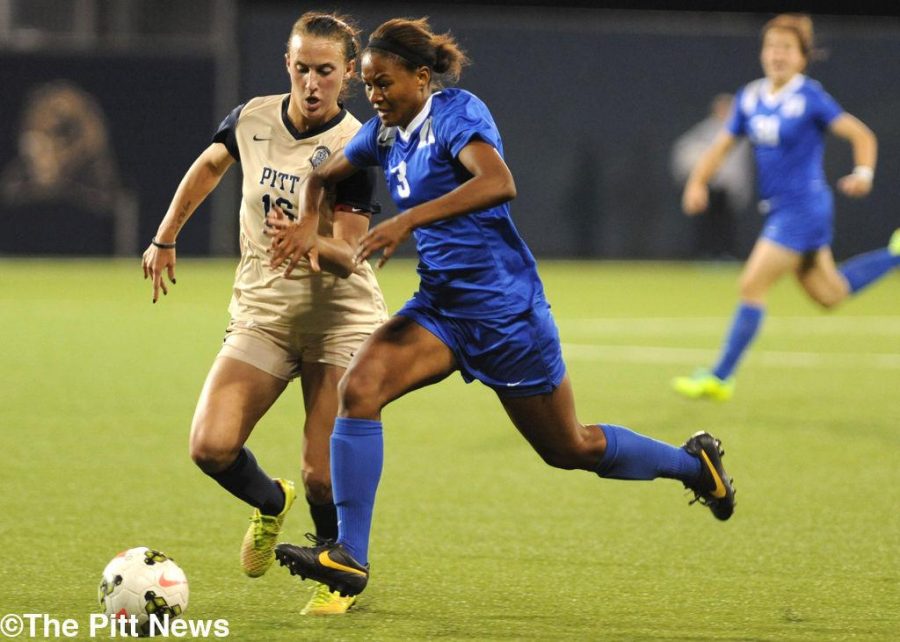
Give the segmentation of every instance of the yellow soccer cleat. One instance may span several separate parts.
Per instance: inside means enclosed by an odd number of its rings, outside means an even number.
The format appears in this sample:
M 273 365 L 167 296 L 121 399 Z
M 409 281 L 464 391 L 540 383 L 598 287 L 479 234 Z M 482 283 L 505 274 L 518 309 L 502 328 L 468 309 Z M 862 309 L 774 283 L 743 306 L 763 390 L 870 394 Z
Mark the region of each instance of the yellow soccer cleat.
M 342 596 L 339 592 L 330 590 L 327 585 L 319 583 L 316 587 L 310 600 L 302 610 L 300 615 L 338 615 L 346 613 L 355 603 L 357 596 Z
M 700 369 L 690 376 L 675 377 L 672 381 L 672 387 L 679 394 L 690 399 L 710 398 L 719 401 L 726 401 L 733 396 L 735 385 L 734 377 L 723 380 L 706 370 Z
M 897 228 L 893 233 L 889 241 L 888 248 L 889 253 L 896 256 L 900 254 L 900 228 Z
M 243 539 L 241 550 L 241 566 L 247 576 L 252 577 L 260 577 L 267 571 L 275 560 L 274 549 L 278 535 L 280 534 L 285 517 L 294 502 L 296 495 L 293 482 L 280 479 L 276 479 L 284 494 L 285 498 L 284 508 L 277 516 L 263 515 L 255 508 L 250 520 L 250 524 Z

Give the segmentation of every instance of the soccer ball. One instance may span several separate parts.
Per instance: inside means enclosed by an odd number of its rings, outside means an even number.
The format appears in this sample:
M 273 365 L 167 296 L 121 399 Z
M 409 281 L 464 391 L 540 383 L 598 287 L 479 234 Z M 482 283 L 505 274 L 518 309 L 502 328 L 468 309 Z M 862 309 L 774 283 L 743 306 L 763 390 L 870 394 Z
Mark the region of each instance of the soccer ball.
M 137 630 L 142 636 L 151 633 L 150 618 L 154 616 L 160 619 L 167 615 L 172 619 L 180 617 L 187 608 L 189 595 L 187 578 L 181 568 L 170 558 L 163 553 L 146 547 L 138 547 L 123 551 L 111 560 L 103 572 L 98 592 L 100 608 L 107 616 L 119 618 L 137 617 Z

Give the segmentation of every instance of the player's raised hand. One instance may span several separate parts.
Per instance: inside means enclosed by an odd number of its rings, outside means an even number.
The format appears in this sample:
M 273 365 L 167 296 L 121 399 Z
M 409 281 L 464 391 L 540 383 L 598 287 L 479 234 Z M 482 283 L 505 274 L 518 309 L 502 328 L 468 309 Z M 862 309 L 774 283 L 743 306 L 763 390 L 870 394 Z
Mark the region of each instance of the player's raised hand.
M 175 273 L 176 255 L 175 248 L 161 248 L 151 243 L 142 255 L 142 267 L 145 280 L 149 277 L 152 281 L 153 297 L 152 302 L 156 303 L 159 297 L 159 293 L 161 289 L 164 295 L 168 295 L 168 290 L 163 278 L 163 270 L 167 272 L 168 279 L 172 284 L 176 283 Z
M 404 212 L 387 220 L 372 228 L 360 241 L 354 256 L 354 262 L 358 264 L 376 252 L 382 249 L 382 255 L 376 265 L 380 269 L 391 257 L 398 246 L 409 238 L 412 229 Z
M 309 260 L 310 268 L 315 272 L 320 272 L 316 243 L 318 238 L 317 229 L 318 223 L 317 219 L 301 218 L 296 222 L 291 222 L 280 207 L 275 204 L 266 217 L 267 228 L 264 233 L 272 238 L 272 246 L 269 251 L 271 255 L 270 268 L 275 269 L 287 262 L 284 274 L 288 278 L 300 260 L 305 257 Z
M 707 210 L 709 198 L 709 191 L 707 185 L 697 182 L 689 181 L 686 185 L 682 197 L 682 208 L 685 214 L 689 216 L 694 216 L 702 213 Z

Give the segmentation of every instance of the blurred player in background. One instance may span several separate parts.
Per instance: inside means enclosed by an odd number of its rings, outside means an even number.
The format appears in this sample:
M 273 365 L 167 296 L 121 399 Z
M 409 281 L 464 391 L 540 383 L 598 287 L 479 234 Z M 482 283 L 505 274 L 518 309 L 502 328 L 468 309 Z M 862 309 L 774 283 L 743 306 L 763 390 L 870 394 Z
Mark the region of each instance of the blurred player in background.
M 754 146 L 762 211 L 766 216 L 764 227 L 740 277 L 740 302 L 716 365 L 673 380 L 673 388 L 684 397 L 726 400 L 732 396 L 735 384 L 733 375 L 741 358 L 762 325 L 767 292 L 783 276 L 792 272 L 811 299 L 829 309 L 884 276 L 900 263 L 900 229 L 893 234 L 887 247 L 851 258 L 838 267 L 832 255 L 833 217 L 833 197 L 823 171 L 824 136 L 829 131 L 850 142 L 856 168 L 837 182 L 842 193 L 854 198 L 866 196 L 872 188 L 877 149 L 876 137 L 861 121 L 843 110 L 819 84 L 803 74 L 813 47 L 813 21 L 806 15 L 782 14 L 767 22 L 762 31 L 761 64 L 766 77 L 751 82 L 739 91 L 730 120 L 695 166 L 684 189 L 682 206 L 687 214 L 697 214 L 708 206 L 710 181 L 739 137 L 747 136 Z
M 737 254 L 736 243 L 736 218 L 750 203 L 753 191 L 752 161 L 749 144 L 742 139 L 727 156 L 710 182 L 708 204 L 701 216 L 693 216 L 696 236 L 693 257 L 706 259 L 734 259 Z M 726 93 L 716 94 L 711 104 L 709 115 L 680 136 L 673 145 L 671 155 L 672 174 L 682 190 L 695 165 L 726 123 L 732 109 L 733 95 Z
M 382 249 L 381 265 L 414 233 L 419 257 L 420 291 L 368 339 L 340 383 L 341 407 L 332 438 L 332 474 L 340 528 L 337 542 L 319 542 L 311 548 L 279 543 L 275 556 L 292 571 L 351 595 L 363 591 L 368 581 L 369 539 L 374 502 L 383 462 L 382 407 L 409 392 L 440 381 L 458 369 L 467 382 L 477 379 L 494 390 L 515 426 L 548 464 L 565 469 L 584 469 L 605 478 L 643 480 L 665 477 L 682 481 L 721 520 L 729 519 L 733 510 L 733 487 L 722 466 L 720 443 L 707 433 L 697 433 L 679 448 L 645 437 L 617 425 L 580 424 L 576 416 L 571 385 L 562 358 L 558 333 L 531 253 L 513 225 L 508 204 L 517 192 L 505 160 L 499 132 L 487 107 L 475 95 L 457 88 L 438 90 L 444 80 L 457 80 L 466 58 L 451 36 L 433 34 L 426 20 L 393 19 L 376 28 L 361 59 L 367 95 L 377 113 L 345 148 L 309 176 L 296 225 L 269 219 L 280 229 L 273 242 L 273 266 L 321 251 L 317 203 L 331 188 L 369 166 L 381 166 L 400 214 L 375 227 L 362 240 L 356 255 L 360 262 Z
M 337 384 L 364 339 L 387 318 L 385 302 L 369 265 L 354 263 L 353 252 L 368 228 L 370 216 L 380 208 L 373 202 L 374 172 L 357 174 L 336 184 L 334 191 L 317 203 L 319 243 L 317 261 L 328 273 L 313 272 L 304 260 L 290 279 L 269 266 L 266 214 L 294 219 L 304 177 L 350 141 L 361 125 L 339 102 L 354 72 L 359 49 L 358 32 L 344 17 L 307 12 L 296 22 L 289 37 L 285 62 L 291 85 L 290 94 L 257 97 L 233 110 L 221 124 L 211 143 L 185 175 L 143 261 L 144 275 L 153 279 L 153 301 L 167 292 L 163 273 L 175 284 L 175 241 L 179 230 L 235 160 L 242 164 L 241 255 L 229 311 L 232 317 L 223 345 L 206 380 L 194 415 L 190 443 L 191 457 L 199 467 L 232 494 L 255 508 L 242 545 L 241 564 L 246 574 L 255 578 L 266 572 L 274 560 L 273 548 L 295 494 L 292 482 L 268 477 L 244 445 L 255 425 L 295 377 L 300 377 L 304 402 L 303 483 L 317 535 L 325 539 L 337 538 L 337 516 L 332 498 L 329 463 L 329 441 L 337 410 Z M 304 613 L 344 613 L 354 602 L 318 586 Z

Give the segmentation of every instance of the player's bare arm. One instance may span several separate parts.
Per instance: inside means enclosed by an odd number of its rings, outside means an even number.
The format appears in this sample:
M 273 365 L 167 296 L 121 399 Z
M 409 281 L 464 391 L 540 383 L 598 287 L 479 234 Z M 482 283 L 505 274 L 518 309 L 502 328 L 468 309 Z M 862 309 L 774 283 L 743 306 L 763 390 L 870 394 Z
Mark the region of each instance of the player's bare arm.
M 289 276 L 300 260 L 305 257 L 309 259 L 311 268 L 315 271 L 320 271 L 317 245 L 321 239 L 318 235 L 319 213 L 322 202 L 329 190 L 334 189 L 337 183 L 358 171 L 345 157 L 343 150 L 339 150 L 310 174 L 301 189 L 298 211 L 300 216 L 296 223 L 288 223 L 270 214 L 266 221 L 273 229 L 273 235 L 270 266 L 274 269 L 286 263 L 285 276 Z
M 726 130 L 722 130 L 701 157 L 692 171 L 686 183 L 682 198 L 682 208 L 685 214 L 692 216 L 702 213 L 707 209 L 709 197 L 708 184 L 721 166 L 730 150 L 735 146 L 736 138 Z
M 838 180 L 838 188 L 845 194 L 852 197 L 864 197 L 871 191 L 877 159 L 877 139 L 872 130 L 857 118 L 845 112 L 833 120 L 829 130 L 839 137 L 849 141 L 852 147 L 855 167 L 851 173 Z
M 516 195 L 515 182 L 507 165 L 494 147 L 486 142 L 476 140 L 469 143 L 460 151 L 458 159 L 472 177 L 455 189 L 440 197 L 409 209 L 376 226 L 362 238 L 356 253 L 356 261 L 363 261 L 376 251 L 384 250 L 377 266 L 382 267 L 401 243 L 408 239 L 413 230 L 437 221 L 490 208 L 514 199 Z
M 142 266 L 145 279 L 150 277 L 152 281 L 154 304 L 158 299 L 160 290 L 167 296 L 168 290 L 162 277 L 165 270 L 171 284 L 176 282 L 175 273 L 176 255 L 175 244 L 178 233 L 197 208 L 216 187 L 224 174 L 234 161 L 224 144 L 216 142 L 203 151 L 187 171 L 177 189 L 166 214 L 159 226 L 153 242 L 146 249 L 142 258 Z
M 361 237 L 368 231 L 370 213 L 355 211 L 338 207 L 334 213 L 333 229 L 334 237 L 316 236 L 315 246 L 312 251 L 318 259 L 314 272 L 322 269 L 343 278 L 349 277 L 355 269 L 354 253 Z M 294 226 L 279 206 L 275 206 L 266 218 L 270 223 L 272 231 L 266 230 L 267 235 L 276 236 L 280 230 L 286 230 Z M 285 277 L 289 276 L 294 266 L 289 266 L 285 273 Z

